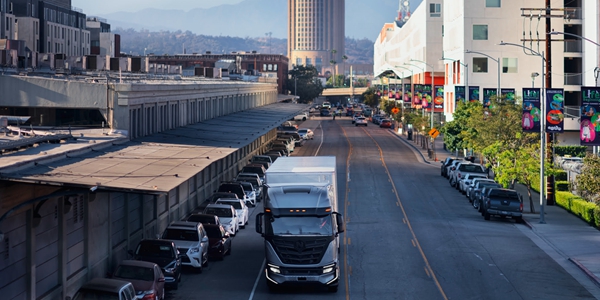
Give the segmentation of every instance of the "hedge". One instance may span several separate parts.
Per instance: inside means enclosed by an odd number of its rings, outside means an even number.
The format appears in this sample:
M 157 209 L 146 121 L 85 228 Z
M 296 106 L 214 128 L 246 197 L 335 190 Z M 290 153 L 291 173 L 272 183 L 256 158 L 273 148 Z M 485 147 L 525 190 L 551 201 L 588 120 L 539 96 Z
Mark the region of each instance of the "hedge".
M 582 158 L 586 156 L 587 146 L 554 146 L 554 151 L 556 155 L 563 156 L 568 155 L 574 157 L 582 157 Z
M 555 190 L 557 191 L 561 191 L 570 192 L 569 186 L 569 182 L 567 181 L 557 181 L 559 180 L 555 181 L 555 186 L 556 186 Z
M 567 176 L 567 172 L 563 170 L 559 170 L 557 174 L 555 174 L 555 181 L 564 181 L 568 180 Z
M 585 200 L 569 192 L 559 191 L 555 193 L 556 204 L 564 208 L 587 222 L 591 225 L 598 227 L 600 220 L 600 210 L 596 204 Z

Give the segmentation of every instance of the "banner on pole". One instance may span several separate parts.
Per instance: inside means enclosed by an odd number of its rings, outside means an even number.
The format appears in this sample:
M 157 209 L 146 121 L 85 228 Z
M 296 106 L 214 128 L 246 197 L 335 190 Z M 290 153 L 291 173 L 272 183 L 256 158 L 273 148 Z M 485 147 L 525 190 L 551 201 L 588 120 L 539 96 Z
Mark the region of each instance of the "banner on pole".
M 541 103 L 541 96 L 539 88 L 523 88 L 523 106 L 522 123 L 522 127 L 524 132 L 540 132 Z
M 404 103 L 406 103 L 410 104 L 411 102 L 412 97 L 411 84 L 404 84 Z
M 430 85 L 422 85 L 421 103 L 422 107 L 427 109 L 431 107 L 432 97 L 432 86 Z
M 484 88 L 483 91 L 484 94 L 483 99 L 483 107 L 485 108 L 489 108 L 491 105 L 491 99 L 492 97 L 497 95 L 497 89 Z
M 581 87 L 582 97 L 581 117 L 580 128 L 580 144 L 583 146 L 600 146 L 600 87 Z
M 433 99 L 433 103 L 434 111 L 441 112 L 443 112 L 444 108 L 444 86 L 442 85 L 435 85 L 434 88 Z
M 468 90 L 469 94 L 469 98 L 468 98 L 470 102 L 478 102 L 480 101 L 479 86 L 469 86 Z
M 423 85 L 419 84 L 415 84 L 414 86 L 414 90 L 413 101 L 412 103 L 414 108 L 421 108 L 421 101 Z
M 516 92 L 514 88 L 504 88 L 502 89 L 501 90 L 501 98 L 507 100 L 505 101 L 510 102 L 514 103 L 516 98 L 515 93 Z
M 564 129 L 564 104 L 563 89 L 546 89 L 546 122 L 545 131 L 549 133 L 562 133 Z

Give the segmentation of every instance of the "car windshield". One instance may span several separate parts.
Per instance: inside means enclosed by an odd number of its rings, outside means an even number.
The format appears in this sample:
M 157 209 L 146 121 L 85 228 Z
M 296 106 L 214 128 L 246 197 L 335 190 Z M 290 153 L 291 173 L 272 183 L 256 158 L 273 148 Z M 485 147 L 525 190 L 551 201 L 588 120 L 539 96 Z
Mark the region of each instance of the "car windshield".
M 217 201 L 217 203 L 229 205 L 233 206 L 236 209 L 242 209 L 242 205 L 240 201 Z
M 169 228 L 168 227 L 163 234 L 162 239 L 173 240 L 197 241 L 199 241 L 199 237 L 197 232 L 193 230 L 175 229 Z
M 332 218 L 330 215 L 323 217 L 272 217 L 269 223 L 268 221 L 266 232 L 270 235 L 332 235 L 333 231 L 332 224 Z
M 173 253 L 172 248 L 166 245 L 155 244 L 149 243 L 144 243 L 139 246 L 137 251 L 137 255 L 149 257 L 158 257 L 169 258 L 173 257 Z
M 119 296 L 117 293 L 113 292 L 101 291 L 90 289 L 80 289 L 73 299 L 74 300 L 119 300 Z
M 216 221 L 214 216 L 200 215 L 190 215 L 192 216 L 188 217 L 187 221 L 192 222 L 198 222 L 204 224 L 216 224 Z
M 120 265 L 114 274 L 114 277 L 125 279 L 133 280 L 152 281 L 154 280 L 154 274 L 152 268 L 137 266 Z
M 215 226 L 207 226 L 209 227 L 205 227 L 206 232 L 208 237 L 211 238 L 220 238 L 222 237 L 221 232 L 219 227 Z
M 225 208 L 221 208 L 207 207 L 204 212 L 206 214 L 210 214 L 215 215 L 219 217 L 225 217 L 229 218 L 232 217 L 232 213 L 231 209 Z

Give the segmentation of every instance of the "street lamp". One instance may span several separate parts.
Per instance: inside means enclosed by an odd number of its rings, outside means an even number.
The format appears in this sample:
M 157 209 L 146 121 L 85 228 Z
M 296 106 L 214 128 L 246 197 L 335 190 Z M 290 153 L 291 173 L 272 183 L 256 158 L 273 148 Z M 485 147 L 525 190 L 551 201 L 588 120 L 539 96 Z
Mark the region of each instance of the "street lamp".
M 404 78 L 404 70 L 402 73 L 402 102 L 401 100 L 402 106 L 402 119 L 403 117 L 402 123 L 403 127 L 403 131 L 404 133 L 404 129 L 405 107 L 404 99 L 405 95 Z M 402 66 L 395 66 L 395 67 L 410 71 L 411 73 L 411 81 L 410 79 L 411 87 L 411 96 L 412 94 L 412 81 L 414 74 L 413 70 L 409 68 Z M 411 101 L 412 103 L 412 99 L 408 99 Z
M 542 80 L 541 97 L 540 106 L 541 110 L 540 119 L 540 136 L 541 140 L 540 155 L 540 217 L 540 223 L 542 224 L 546 223 L 544 213 L 545 200 L 544 196 L 545 186 L 544 177 L 545 179 L 544 170 L 545 149 L 546 145 L 545 124 L 546 109 L 545 96 L 545 82 L 546 81 Z M 512 46 L 519 47 L 532 52 L 530 53 L 541 58 L 542 66 L 542 70 L 541 75 L 545 74 L 545 59 L 543 51 L 540 53 L 528 47 L 519 44 L 511 43 L 506 43 L 501 41 L 499 45 L 504 46 Z
M 410 61 L 418 62 L 426 65 L 427 66 L 431 68 L 431 93 L 430 98 L 431 96 L 430 117 L 430 129 L 434 129 L 434 93 L 436 93 L 435 89 L 434 74 L 434 66 L 429 64 L 424 61 L 414 59 L 410 59 Z M 434 139 L 435 138 L 431 137 L 432 158 L 436 159 L 434 143 Z
M 465 70 L 466 84 L 466 90 L 468 90 L 469 84 L 468 75 L 469 77 L 468 68 L 468 64 L 466 64 L 457 60 L 451 58 L 447 58 L 443 57 L 439 60 L 447 60 L 455 62 L 459 62 L 463 67 L 464 65 Z
M 497 99 L 499 99 L 498 97 L 500 97 L 500 88 L 501 86 L 500 81 L 501 75 L 500 77 L 501 71 L 500 62 L 500 58 L 494 59 L 496 58 L 491 57 L 491 56 L 481 52 L 466 50 L 465 53 L 474 54 L 479 54 L 487 57 L 496 62 L 498 66 L 497 81 L 498 81 L 497 86 Z

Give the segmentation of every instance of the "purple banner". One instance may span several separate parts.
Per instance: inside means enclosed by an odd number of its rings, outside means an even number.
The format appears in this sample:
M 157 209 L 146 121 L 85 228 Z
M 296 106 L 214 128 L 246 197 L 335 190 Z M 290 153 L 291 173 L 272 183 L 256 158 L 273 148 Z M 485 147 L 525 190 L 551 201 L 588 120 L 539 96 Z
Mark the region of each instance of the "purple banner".
M 411 103 L 412 93 L 411 88 L 411 84 L 404 84 L 404 103 Z
M 422 98 L 421 104 L 423 108 L 428 108 L 431 106 L 432 96 L 432 86 L 430 85 L 422 85 L 422 89 L 421 100 Z
M 549 133 L 562 133 L 564 129 L 564 104 L 563 89 L 546 89 L 546 122 L 545 131 Z
M 480 101 L 479 86 L 469 86 L 468 90 L 469 94 L 469 98 L 468 98 L 470 102 L 478 102 Z
M 541 96 L 539 88 L 523 88 L 523 104 L 522 127 L 524 132 L 540 132 L 541 102 L 540 96 Z
M 413 107 L 421 108 L 421 97 L 422 93 L 423 85 L 419 84 L 415 84 L 414 86 L 413 103 L 412 101 Z
M 434 92 L 433 104 L 434 106 L 435 111 L 443 111 L 444 107 L 444 86 L 440 85 L 438 86 L 434 86 L 435 91 Z
M 600 146 L 600 87 L 581 87 L 582 99 L 580 130 L 580 144 L 583 146 Z
M 516 96 L 515 93 L 516 92 L 515 89 L 511 88 L 502 88 L 501 91 L 501 95 L 502 99 L 506 100 L 506 101 L 514 103 L 515 101 Z

